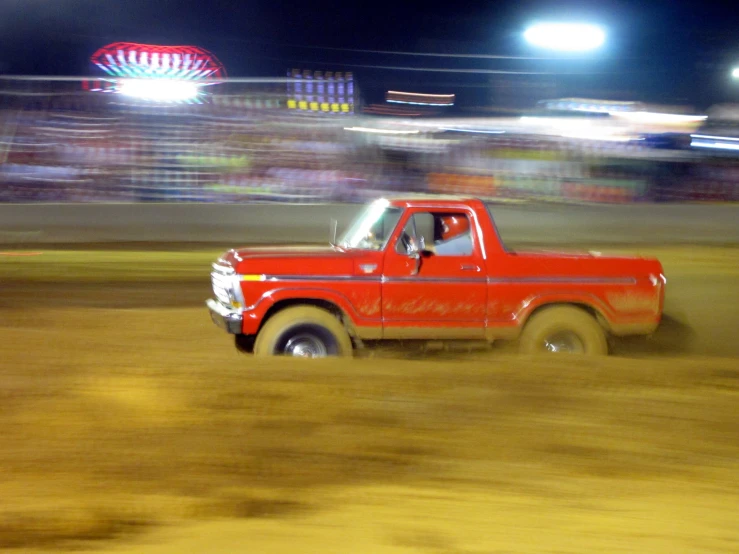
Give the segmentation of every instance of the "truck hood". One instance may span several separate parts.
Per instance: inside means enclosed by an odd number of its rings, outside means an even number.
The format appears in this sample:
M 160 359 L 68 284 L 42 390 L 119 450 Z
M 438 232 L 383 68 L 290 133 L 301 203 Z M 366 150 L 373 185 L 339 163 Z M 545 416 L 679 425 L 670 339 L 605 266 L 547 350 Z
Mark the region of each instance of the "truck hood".
M 225 253 L 222 259 L 230 261 L 234 259 L 237 263 L 250 258 L 270 258 L 277 257 L 282 258 L 311 256 L 330 257 L 345 256 L 347 252 L 335 247 L 328 245 L 271 245 L 265 246 L 244 247 L 232 249 Z
M 231 266 L 237 273 L 246 274 L 253 273 L 275 275 L 350 275 L 354 273 L 356 252 L 343 250 L 333 246 L 288 245 L 282 246 L 248 247 L 229 250 L 217 260 L 220 265 Z

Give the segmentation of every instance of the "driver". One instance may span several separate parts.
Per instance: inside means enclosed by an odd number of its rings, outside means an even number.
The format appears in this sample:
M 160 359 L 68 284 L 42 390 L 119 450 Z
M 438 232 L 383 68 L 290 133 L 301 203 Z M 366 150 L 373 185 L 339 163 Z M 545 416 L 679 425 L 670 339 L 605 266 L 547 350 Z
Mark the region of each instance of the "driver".
M 446 215 L 438 217 L 436 221 L 439 239 L 435 241 L 433 247 L 429 250 L 438 255 L 457 256 L 472 255 L 472 243 L 470 231 L 470 224 L 468 218 L 464 215 L 454 215 Z

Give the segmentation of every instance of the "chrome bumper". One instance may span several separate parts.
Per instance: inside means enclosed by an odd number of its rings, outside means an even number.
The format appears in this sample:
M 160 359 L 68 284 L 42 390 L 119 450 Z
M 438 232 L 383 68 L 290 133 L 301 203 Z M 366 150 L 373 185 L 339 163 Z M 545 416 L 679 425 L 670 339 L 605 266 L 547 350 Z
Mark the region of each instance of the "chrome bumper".
M 243 317 L 241 311 L 230 308 L 217 301 L 209 298 L 206 302 L 212 320 L 215 325 L 231 334 L 242 334 L 242 329 Z

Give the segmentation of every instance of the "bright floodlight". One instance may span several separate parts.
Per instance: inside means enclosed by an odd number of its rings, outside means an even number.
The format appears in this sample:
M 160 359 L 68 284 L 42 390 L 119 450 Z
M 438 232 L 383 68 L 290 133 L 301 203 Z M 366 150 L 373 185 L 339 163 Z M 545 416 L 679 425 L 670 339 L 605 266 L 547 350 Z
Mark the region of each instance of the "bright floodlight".
M 198 94 L 198 85 L 192 82 L 161 79 L 136 79 L 134 80 L 123 80 L 119 82 L 118 92 L 126 96 L 145 100 L 165 102 L 172 102 L 194 100 Z
M 542 23 L 531 26 L 524 34 L 524 38 L 533 45 L 554 50 L 569 51 L 583 51 L 596 49 L 605 42 L 605 32 L 600 28 L 594 25 L 569 23 Z
M 732 77 L 735 78 L 739 79 L 739 67 L 735 68 L 734 68 L 732 72 Z

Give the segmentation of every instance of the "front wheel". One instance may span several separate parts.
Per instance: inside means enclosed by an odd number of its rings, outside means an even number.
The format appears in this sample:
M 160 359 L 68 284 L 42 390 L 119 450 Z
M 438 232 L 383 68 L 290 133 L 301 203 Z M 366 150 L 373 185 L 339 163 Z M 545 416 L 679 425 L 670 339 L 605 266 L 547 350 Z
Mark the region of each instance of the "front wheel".
M 312 358 L 331 356 L 351 356 L 353 351 L 351 339 L 341 322 L 331 312 L 312 306 L 296 306 L 282 310 L 270 318 L 258 333 L 254 348 L 254 354 L 260 357 L 278 355 Z
M 592 355 L 608 355 L 608 347 L 605 332 L 596 319 L 582 309 L 571 306 L 555 306 L 544 309 L 533 315 L 526 325 L 520 338 L 519 349 L 522 354 L 568 353 Z

